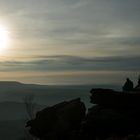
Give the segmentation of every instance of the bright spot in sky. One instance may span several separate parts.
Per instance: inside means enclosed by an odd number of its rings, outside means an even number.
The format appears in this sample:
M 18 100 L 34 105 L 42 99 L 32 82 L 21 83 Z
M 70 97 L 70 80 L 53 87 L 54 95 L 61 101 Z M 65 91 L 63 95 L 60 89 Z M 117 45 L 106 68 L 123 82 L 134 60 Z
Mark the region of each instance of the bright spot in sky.
M 1 51 L 6 47 L 7 47 L 9 40 L 9 33 L 5 26 L 1 25 L 0 26 L 0 51 Z

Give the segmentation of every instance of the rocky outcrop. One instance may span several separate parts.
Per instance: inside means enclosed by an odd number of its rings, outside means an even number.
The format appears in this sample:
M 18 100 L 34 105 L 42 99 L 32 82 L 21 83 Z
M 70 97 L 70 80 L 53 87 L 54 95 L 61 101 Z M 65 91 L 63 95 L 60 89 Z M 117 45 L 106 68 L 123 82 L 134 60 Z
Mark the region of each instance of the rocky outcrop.
M 88 110 L 87 115 L 84 103 L 77 99 L 70 101 L 60 103 L 51 107 L 48 107 L 41 111 L 36 114 L 36 118 L 32 120 L 27 122 L 27 126 L 30 127 L 30 133 L 35 136 L 42 140 L 98 140 L 106 140 L 111 139 L 109 140 L 120 139 L 130 139 L 134 140 L 139 138 L 140 130 L 140 91 L 134 91 L 121 92 L 115 91 L 111 89 L 91 89 L 91 103 L 95 104 Z
M 116 135 L 122 137 L 132 134 L 136 135 L 140 134 L 140 93 L 130 92 L 118 92 L 113 90 L 107 89 L 92 89 L 91 92 L 91 103 L 95 103 L 96 105 L 89 109 L 84 127 L 84 132 L 87 138 L 88 137 L 89 137 L 93 139 L 98 137 L 99 138 L 105 139 L 110 136 L 112 135 Z
M 31 134 L 41 139 L 42 140 L 56 140 L 73 139 L 77 139 L 76 136 L 77 138 L 80 129 L 82 120 L 85 118 L 85 114 L 86 110 L 84 103 L 81 102 L 80 99 L 76 99 L 74 100 L 60 103 L 51 107 L 48 107 L 41 111 L 36 114 L 36 118 L 32 120 L 27 122 L 27 127 L 30 127 L 30 130 L 29 130 Z
M 133 90 L 134 91 L 125 92 L 121 92 L 115 91 L 111 89 L 102 89 L 98 88 L 100 89 L 92 89 L 91 92 L 91 98 L 90 96 L 91 101 L 90 101 L 91 103 L 105 106 L 118 106 L 116 107 L 121 106 L 121 107 L 125 106 L 136 106 L 134 107 L 140 106 L 140 91 L 137 91 L 137 92 Z

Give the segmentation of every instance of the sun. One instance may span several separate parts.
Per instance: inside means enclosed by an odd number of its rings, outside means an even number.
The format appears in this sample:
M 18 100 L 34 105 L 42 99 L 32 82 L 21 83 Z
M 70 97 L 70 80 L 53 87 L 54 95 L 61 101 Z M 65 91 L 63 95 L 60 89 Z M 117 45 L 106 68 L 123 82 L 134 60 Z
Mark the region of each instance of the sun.
M 9 33 L 5 26 L 1 25 L 0 26 L 0 51 L 7 47 L 9 40 Z

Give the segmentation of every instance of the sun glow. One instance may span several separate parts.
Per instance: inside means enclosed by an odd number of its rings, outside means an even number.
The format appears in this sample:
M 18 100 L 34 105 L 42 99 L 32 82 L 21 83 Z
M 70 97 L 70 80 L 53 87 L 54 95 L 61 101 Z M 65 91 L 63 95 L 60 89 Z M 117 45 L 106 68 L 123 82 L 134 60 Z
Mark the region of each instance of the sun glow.
M 0 25 L 0 51 L 1 51 L 5 48 L 7 47 L 9 40 L 9 33 L 5 26 Z

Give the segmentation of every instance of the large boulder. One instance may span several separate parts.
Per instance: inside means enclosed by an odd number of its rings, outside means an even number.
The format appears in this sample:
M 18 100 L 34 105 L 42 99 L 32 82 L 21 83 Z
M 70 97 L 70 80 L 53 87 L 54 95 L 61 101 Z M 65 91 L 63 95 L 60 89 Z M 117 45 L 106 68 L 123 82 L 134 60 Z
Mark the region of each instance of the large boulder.
M 111 89 L 106 89 L 96 88 L 98 89 L 93 89 L 90 91 L 91 95 L 90 99 L 91 99 L 90 103 L 106 106 L 132 106 L 139 107 L 140 105 L 140 92 L 132 91 L 128 92 L 127 90 L 127 92 L 115 91 Z
M 55 140 L 71 139 L 75 139 L 70 137 L 76 137 L 79 130 L 80 129 L 82 120 L 85 118 L 86 109 L 84 103 L 80 101 L 80 98 L 70 101 L 68 101 L 60 103 L 51 107 L 48 107 L 41 111 L 36 114 L 36 118 L 27 122 L 27 127 L 31 127 L 29 131 L 32 135 L 37 137 L 43 140 L 47 139 L 48 140 Z

